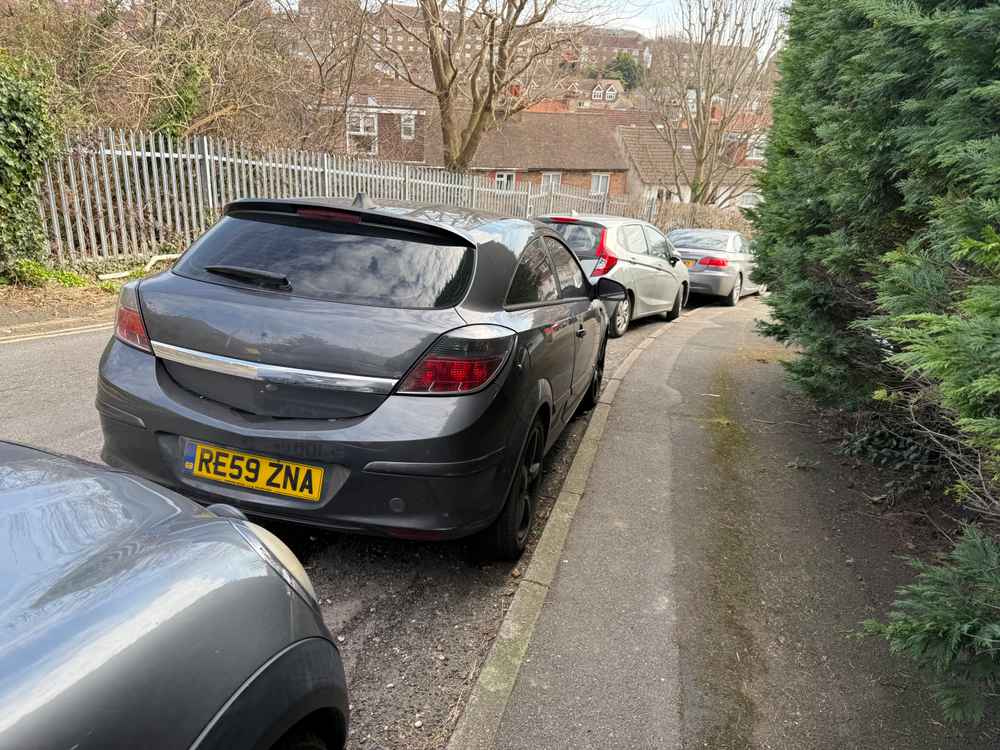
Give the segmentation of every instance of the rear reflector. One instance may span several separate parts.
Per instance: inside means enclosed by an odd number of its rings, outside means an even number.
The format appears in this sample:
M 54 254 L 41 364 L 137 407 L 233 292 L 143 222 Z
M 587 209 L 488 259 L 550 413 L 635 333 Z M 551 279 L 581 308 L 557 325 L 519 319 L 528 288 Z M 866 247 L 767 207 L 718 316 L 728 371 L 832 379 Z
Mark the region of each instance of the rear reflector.
M 115 336 L 124 343 L 147 352 L 152 352 L 148 335 L 140 312 L 137 289 L 139 284 L 136 280 L 123 286 L 121 291 L 116 315 Z
M 440 337 L 422 359 L 413 367 L 400 384 L 398 392 L 413 394 L 453 394 L 474 391 L 487 385 L 501 369 L 513 347 L 514 335 L 512 330 L 492 325 L 471 325 L 451 332 Z
M 617 256 L 607 248 L 606 244 L 607 228 L 601 230 L 600 238 L 595 251 L 597 262 L 590 276 L 599 276 L 606 275 L 614 268 L 618 261 Z
M 702 257 L 698 262 L 699 265 L 717 267 L 725 267 L 729 264 L 726 259 L 713 257 Z
M 327 221 L 334 221 L 346 223 L 361 223 L 361 217 L 357 214 L 331 209 L 315 208 L 299 208 L 296 213 L 302 218 Z

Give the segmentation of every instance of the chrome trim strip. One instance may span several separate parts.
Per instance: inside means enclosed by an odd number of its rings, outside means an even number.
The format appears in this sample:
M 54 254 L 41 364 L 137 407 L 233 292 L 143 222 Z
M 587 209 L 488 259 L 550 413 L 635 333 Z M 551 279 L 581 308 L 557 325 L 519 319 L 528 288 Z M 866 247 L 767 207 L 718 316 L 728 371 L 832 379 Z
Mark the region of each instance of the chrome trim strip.
M 152 340 L 151 345 L 155 356 L 184 365 L 242 378 L 277 384 L 302 386 L 364 393 L 389 394 L 398 382 L 393 379 L 294 368 L 247 361 L 188 349 Z

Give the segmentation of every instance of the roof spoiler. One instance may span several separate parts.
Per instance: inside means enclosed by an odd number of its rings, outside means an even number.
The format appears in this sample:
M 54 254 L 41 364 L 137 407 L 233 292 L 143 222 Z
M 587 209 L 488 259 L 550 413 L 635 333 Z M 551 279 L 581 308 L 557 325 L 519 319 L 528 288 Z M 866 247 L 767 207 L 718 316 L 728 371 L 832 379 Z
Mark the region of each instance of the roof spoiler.
M 261 198 L 241 199 L 227 203 L 223 209 L 223 215 L 247 212 L 277 214 L 351 224 L 359 224 L 373 228 L 382 228 L 412 234 L 433 242 L 475 248 L 478 243 L 465 231 L 432 221 L 412 218 L 383 209 L 375 204 L 363 193 L 359 193 L 352 203 L 319 199 L 265 199 Z

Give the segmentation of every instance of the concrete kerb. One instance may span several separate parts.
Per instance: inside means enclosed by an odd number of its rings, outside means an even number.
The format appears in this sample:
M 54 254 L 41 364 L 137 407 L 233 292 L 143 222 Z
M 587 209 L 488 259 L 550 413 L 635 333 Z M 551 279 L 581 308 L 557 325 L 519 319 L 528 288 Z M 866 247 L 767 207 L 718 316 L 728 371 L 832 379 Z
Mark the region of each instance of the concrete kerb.
M 630 352 L 607 382 L 576 453 L 532 558 L 503 621 L 461 717 L 448 743 L 448 750 L 493 750 L 496 736 L 550 586 L 555 577 L 572 521 L 586 488 L 586 484 L 609 417 L 611 406 L 623 379 L 645 349 L 667 329 L 664 323 L 647 336 Z

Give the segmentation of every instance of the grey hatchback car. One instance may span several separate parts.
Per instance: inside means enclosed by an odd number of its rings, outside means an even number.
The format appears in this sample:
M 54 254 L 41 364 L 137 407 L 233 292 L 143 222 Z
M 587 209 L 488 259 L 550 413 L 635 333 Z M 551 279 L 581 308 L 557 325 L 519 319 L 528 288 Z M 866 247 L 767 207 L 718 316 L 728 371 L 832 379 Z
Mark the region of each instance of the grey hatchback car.
M 592 286 L 560 237 L 540 223 L 444 207 L 374 207 L 361 195 L 354 203 L 317 200 L 244 200 L 227 205 L 222 219 L 188 249 L 173 269 L 123 288 L 114 335 L 101 359 L 97 400 L 104 436 L 103 456 L 109 464 L 129 468 L 205 502 L 225 501 L 254 514 L 331 528 L 414 539 L 442 539 L 482 532 L 481 544 L 489 555 L 514 559 L 523 551 L 532 522 L 543 457 L 579 406 L 595 404 L 601 384 L 608 320 L 603 299 L 621 299 L 624 290 L 612 281 Z
M 310 581 L 295 555 L 270 532 L 245 520 L 234 508 L 205 509 L 181 496 L 137 477 L 15 444 L 0 442 L 0 711 L 0 747 L 14 750 L 138 748 L 341 750 L 348 731 L 348 701 L 341 657 L 322 619 Z

